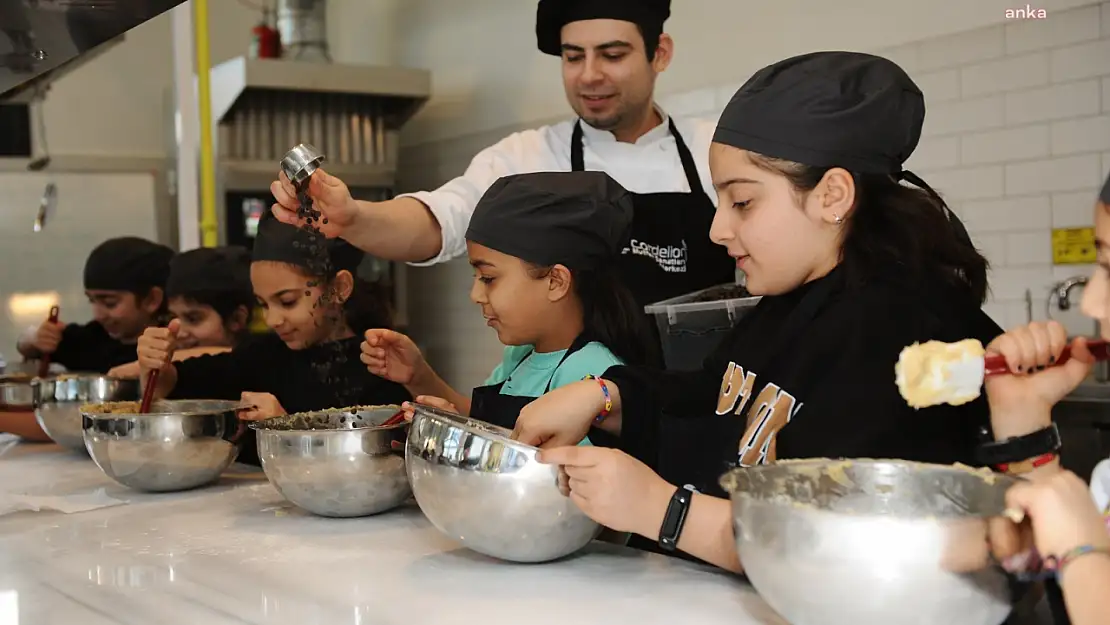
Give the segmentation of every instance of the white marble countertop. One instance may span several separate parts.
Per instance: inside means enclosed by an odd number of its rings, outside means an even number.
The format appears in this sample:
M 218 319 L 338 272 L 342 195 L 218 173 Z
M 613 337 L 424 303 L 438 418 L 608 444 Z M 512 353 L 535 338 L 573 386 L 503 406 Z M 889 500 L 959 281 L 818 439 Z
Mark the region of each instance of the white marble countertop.
M 0 450 L 0 499 L 29 495 L 66 496 L 100 494 L 125 502 L 114 506 L 67 514 L 53 510 L 14 512 L 0 516 L 0 625 L 265 624 L 329 625 L 466 623 L 543 625 L 548 624 L 683 623 L 747 625 L 784 623 L 741 578 L 678 560 L 595 542 L 575 557 L 551 563 L 524 565 L 501 562 L 464 549 L 435 530 L 414 504 L 380 516 L 357 519 L 328 519 L 312 516 L 286 503 L 260 474 L 241 467 L 210 488 L 183 493 L 156 495 L 133 492 L 107 479 L 91 461 L 49 445 L 19 445 Z

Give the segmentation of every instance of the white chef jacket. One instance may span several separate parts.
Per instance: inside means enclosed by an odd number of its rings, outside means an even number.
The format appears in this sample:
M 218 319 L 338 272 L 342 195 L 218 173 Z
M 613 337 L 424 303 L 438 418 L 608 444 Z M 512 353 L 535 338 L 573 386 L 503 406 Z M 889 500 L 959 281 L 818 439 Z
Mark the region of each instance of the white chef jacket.
M 496 180 L 507 175 L 547 171 L 571 171 L 571 136 L 576 119 L 567 121 L 515 133 L 478 153 L 463 174 L 435 190 L 399 195 L 416 199 L 427 205 L 441 226 L 442 242 L 440 253 L 431 260 L 409 264 L 428 267 L 466 254 L 465 235 L 469 221 L 479 199 Z M 598 130 L 583 122 L 583 157 L 585 170 L 603 170 L 630 192 L 638 193 L 690 192 L 673 136 L 669 131 L 667 115 L 660 110 L 664 122 L 643 135 L 634 143 L 618 142 L 611 132 Z M 708 151 L 715 128 L 715 121 L 703 119 L 676 120 L 676 126 L 692 155 L 705 191 L 715 206 L 717 197 L 711 182 L 708 165 Z

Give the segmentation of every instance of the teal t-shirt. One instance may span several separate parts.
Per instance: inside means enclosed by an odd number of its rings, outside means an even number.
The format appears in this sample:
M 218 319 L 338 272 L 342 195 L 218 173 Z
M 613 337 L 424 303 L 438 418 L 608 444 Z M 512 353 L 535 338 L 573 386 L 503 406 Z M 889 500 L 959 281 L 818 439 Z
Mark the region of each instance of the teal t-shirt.
M 600 342 L 589 342 L 559 365 L 567 350 L 545 353 L 535 353 L 532 345 L 508 346 L 504 348 L 502 360 L 486 380 L 484 385 L 491 386 L 504 382 L 500 394 L 527 397 L 540 397 L 550 384 L 550 390 L 579 381 L 588 375 L 601 376 L 609 367 L 625 364 Z M 590 444 L 588 438 L 580 444 Z

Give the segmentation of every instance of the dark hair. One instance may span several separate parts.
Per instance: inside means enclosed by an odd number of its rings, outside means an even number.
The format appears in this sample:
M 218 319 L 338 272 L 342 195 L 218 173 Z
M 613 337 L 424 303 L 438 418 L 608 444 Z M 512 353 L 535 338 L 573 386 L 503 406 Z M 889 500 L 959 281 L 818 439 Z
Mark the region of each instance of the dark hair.
M 132 294 L 136 299 L 137 306 L 157 288 L 161 291 L 162 295 L 161 301 L 158 309 L 151 315 L 153 322 L 157 325 L 162 326 L 166 325 L 171 318 L 168 307 L 168 298 L 164 286 L 154 286 L 146 288 L 134 289 L 124 291 Z
M 923 190 L 903 185 L 890 175 L 852 173 L 857 189 L 856 203 L 844 225 L 844 236 L 841 253 L 841 264 L 850 282 L 857 283 L 874 278 L 890 269 L 900 270 L 911 279 L 932 279 L 968 292 L 980 304 L 985 302 L 988 291 L 987 271 L 990 265 L 984 256 L 959 238 L 947 215 L 947 204 Z M 753 163 L 762 169 L 784 175 L 798 193 L 807 193 L 813 190 L 831 168 L 813 167 L 751 153 Z
M 661 362 L 659 347 L 651 333 L 641 309 L 637 304 L 632 294 L 619 278 L 615 266 L 599 270 L 571 270 L 573 288 L 583 307 L 583 325 L 591 340 L 600 342 L 625 363 L 631 365 L 656 365 Z M 547 276 L 553 268 L 527 263 L 529 276 L 538 279 Z
M 343 309 L 345 320 L 352 331 L 360 335 L 373 328 L 392 329 L 393 312 L 386 289 L 380 283 L 372 283 L 352 273 L 353 279 L 353 288 L 350 295 L 343 305 Z
M 249 333 L 250 318 L 256 304 L 253 293 L 219 290 L 202 289 L 178 293 L 174 295 L 192 303 L 211 307 L 220 317 L 226 328 L 232 316 L 241 308 L 245 309 L 247 315 L 243 326 L 235 336 L 237 340 Z
M 650 26 L 646 28 L 641 24 L 636 25 L 644 41 L 646 57 L 649 62 L 654 60 L 663 32 L 662 24 Z

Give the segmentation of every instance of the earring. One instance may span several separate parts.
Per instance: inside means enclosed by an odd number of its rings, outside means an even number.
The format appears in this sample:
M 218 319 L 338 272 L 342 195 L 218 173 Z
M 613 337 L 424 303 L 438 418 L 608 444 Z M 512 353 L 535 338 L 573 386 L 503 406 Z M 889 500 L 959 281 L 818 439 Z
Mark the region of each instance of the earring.
M 834 223 L 837 225 L 841 225 L 843 221 L 842 217 L 838 214 L 834 214 Z

